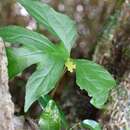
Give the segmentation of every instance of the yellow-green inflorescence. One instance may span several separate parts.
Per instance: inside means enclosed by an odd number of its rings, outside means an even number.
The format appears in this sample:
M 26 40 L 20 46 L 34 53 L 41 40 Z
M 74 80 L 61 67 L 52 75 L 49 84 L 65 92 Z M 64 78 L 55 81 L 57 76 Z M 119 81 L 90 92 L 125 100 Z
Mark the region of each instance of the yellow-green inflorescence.
M 65 66 L 66 66 L 68 71 L 72 73 L 76 68 L 76 65 L 71 58 L 68 58 L 66 62 L 65 61 Z

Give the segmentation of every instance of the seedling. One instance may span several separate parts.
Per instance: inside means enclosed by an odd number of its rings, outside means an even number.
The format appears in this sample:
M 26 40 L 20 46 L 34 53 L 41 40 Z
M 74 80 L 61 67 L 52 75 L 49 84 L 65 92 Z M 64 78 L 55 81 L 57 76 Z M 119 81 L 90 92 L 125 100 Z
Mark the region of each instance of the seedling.
M 102 108 L 104 104 L 107 100 L 109 92 L 115 85 L 115 81 L 109 72 L 99 65 L 91 61 L 84 59 L 71 59 L 70 54 L 72 48 L 75 43 L 77 37 L 77 33 L 76 29 L 75 22 L 71 20 L 68 16 L 57 12 L 48 5 L 38 1 L 30 0 L 18 0 L 18 1 L 38 23 L 47 29 L 53 35 L 60 39 L 58 44 L 52 43 L 46 36 L 19 26 L 9 26 L 0 28 L 0 35 L 4 40 L 13 44 L 23 44 L 18 48 L 10 47 L 12 48 L 7 48 L 8 63 L 9 61 L 8 70 L 10 79 L 14 78 L 17 74 L 21 73 L 24 69 L 34 64 L 38 65 L 36 71 L 32 74 L 28 80 L 26 87 L 26 93 L 24 110 L 27 111 L 32 104 L 42 96 L 46 95 L 55 88 L 56 84 L 62 75 L 65 69 L 71 72 L 76 72 L 76 82 L 78 86 L 79 86 L 81 90 L 86 90 L 91 98 L 91 104 L 98 108 Z

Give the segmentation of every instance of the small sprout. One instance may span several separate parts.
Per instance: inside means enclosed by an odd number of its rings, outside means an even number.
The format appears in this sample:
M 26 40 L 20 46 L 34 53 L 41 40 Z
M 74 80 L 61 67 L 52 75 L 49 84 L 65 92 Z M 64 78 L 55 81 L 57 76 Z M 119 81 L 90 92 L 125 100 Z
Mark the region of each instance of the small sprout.
M 68 58 L 65 64 L 65 66 L 66 66 L 68 71 L 72 73 L 74 70 L 75 68 L 76 70 L 76 64 L 71 60 L 73 59 Z

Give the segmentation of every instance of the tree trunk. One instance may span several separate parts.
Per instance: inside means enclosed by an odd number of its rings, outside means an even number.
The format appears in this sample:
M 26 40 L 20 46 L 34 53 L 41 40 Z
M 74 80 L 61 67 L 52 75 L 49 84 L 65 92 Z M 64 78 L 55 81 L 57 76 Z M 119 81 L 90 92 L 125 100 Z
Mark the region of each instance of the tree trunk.
M 13 125 L 13 120 L 14 108 L 13 104 L 11 100 L 11 97 L 9 92 L 8 81 L 7 66 L 7 60 L 5 50 L 4 44 L 1 38 L 0 41 L 0 130 L 14 130 Z
M 117 89 L 113 90 L 111 94 L 112 99 L 109 103 L 107 107 L 107 108 L 103 114 L 101 118 L 101 121 L 103 126 L 103 130 L 129 130 L 130 126 L 130 69 L 129 71 L 125 73 L 120 83 L 117 87 Z
M 14 105 L 12 101 L 11 100 L 11 96 L 9 90 L 8 82 L 7 65 L 7 59 L 5 49 L 4 43 L 1 38 L 0 41 L 0 130 L 31 130 L 31 128 L 28 124 L 26 125 L 25 126 L 25 121 L 24 117 L 18 117 L 14 116 Z M 36 130 L 38 128 L 34 128 L 34 127 L 32 128 Z
M 121 11 L 121 15 L 116 24 L 116 26 L 110 28 L 112 29 L 110 30 L 114 29 L 114 31 L 107 32 L 107 36 L 109 33 L 110 37 L 103 37 L 103 41 L 102 38 L 97 45 L 94 56 L 93 57 L 94 61 L 95 61 L 103 65 L 111 71 L 118 82 L 117 87 L 111 92 L 110 97 L 105 109 L 101 114 L 99 121 L 102 123 L 103 129 L 104 130 L 126 130 L 130 129 L 130 66 L 130 37 L 129 39 L 130 33 L 130 16 L 129 11 L 130 13 L 130 8 L 128 7 L 130 3 L 130 0 L 128 1 L 126 0 Z

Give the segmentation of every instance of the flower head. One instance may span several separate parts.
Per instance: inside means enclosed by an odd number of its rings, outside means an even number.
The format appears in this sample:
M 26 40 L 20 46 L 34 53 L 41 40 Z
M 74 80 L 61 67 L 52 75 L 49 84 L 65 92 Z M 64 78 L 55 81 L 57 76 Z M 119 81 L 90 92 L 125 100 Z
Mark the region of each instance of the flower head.
M 73 60 L 69 58 L 68 58 L 65 64 L 65 66 L 66 66 L 68 71 L 70 71 L 71 73 L 75 70 L 73 69 L 76 69 L 76 64 L 74 64 Z

